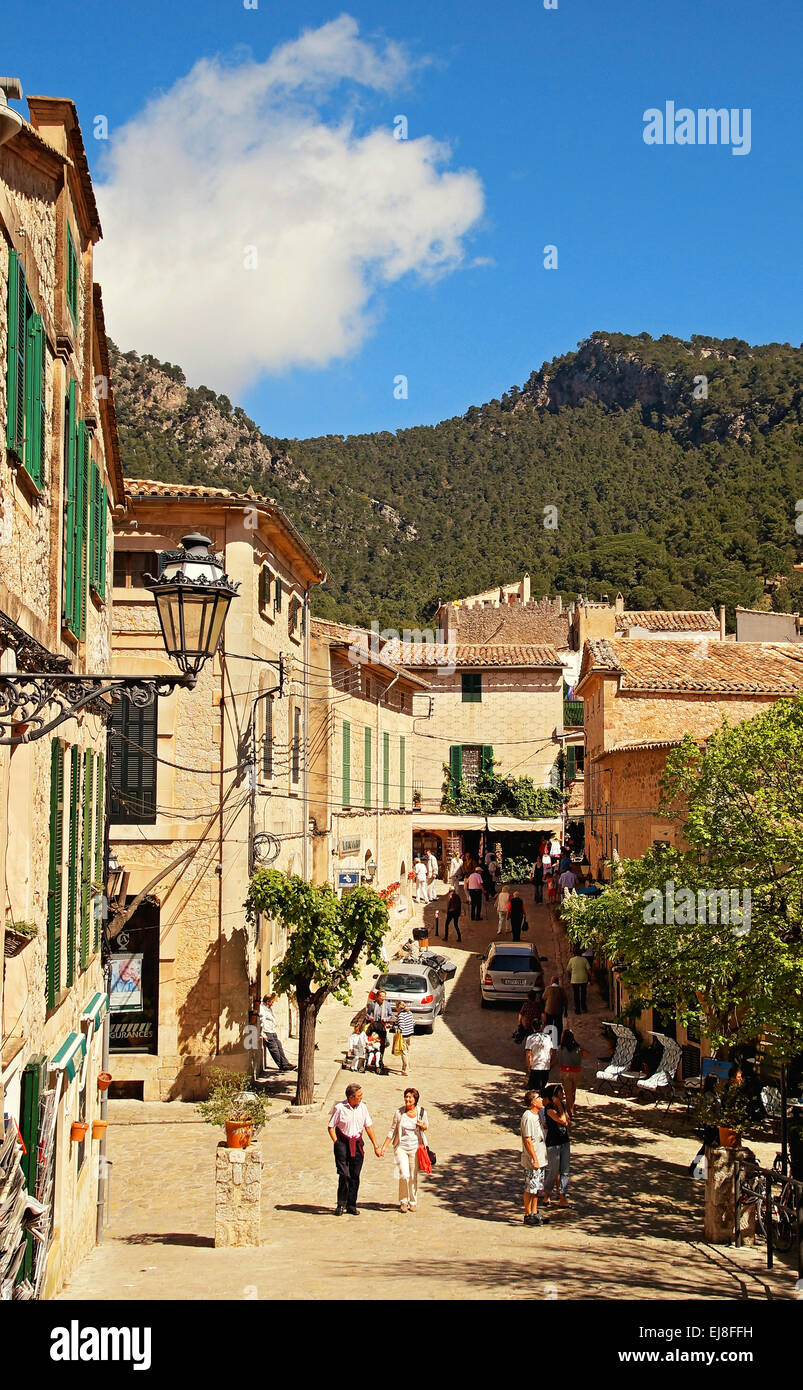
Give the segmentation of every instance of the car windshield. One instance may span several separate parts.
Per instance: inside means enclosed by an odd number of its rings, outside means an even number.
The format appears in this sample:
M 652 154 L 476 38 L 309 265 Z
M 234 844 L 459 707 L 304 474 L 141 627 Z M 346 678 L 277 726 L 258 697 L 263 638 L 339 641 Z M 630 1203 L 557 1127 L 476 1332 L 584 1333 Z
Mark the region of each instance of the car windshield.
M 382 977 L 378 984 L 378 988 L 384 989 L 395 994 L 413 994 L 426 992 L 426 980 L 420 976 L 408 974 L 394 974 Z
M 488 964 L 488 969 L 493 972 L 518 973 L 528 973 L 534 970 L 534 963 L 531 956 L 523 955 L 505 955 L 497 953 Z

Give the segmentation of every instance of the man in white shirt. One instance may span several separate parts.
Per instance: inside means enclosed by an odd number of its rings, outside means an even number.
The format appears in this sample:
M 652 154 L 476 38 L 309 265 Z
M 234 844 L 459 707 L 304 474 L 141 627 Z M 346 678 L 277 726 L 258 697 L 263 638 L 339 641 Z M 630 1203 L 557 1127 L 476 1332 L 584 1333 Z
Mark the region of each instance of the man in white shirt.
M 436 894 L 435 884 L 438 878 L 439 871 L 438 860 L 431 849 L 426 856 L 427 880 L 430 901 L 434 901 Z
M 360 1177 L 364 1157 L 363 1130 L 368 1135 L 377 1157 L 382 1156 L 374 1134 L 371 1117 L 362 1099 L 362 1088 L 357 1082 L 346 1086 L 345 1099 L 335 1104 L 330 1115 L 328 1131 L 333 1143 L 336 1170 L 338 1174 L 338 1189 L 336 1215 L 348 1214 L 359 1215 L 356 1203 L 359 1189 Z
M 469 876 L 467 885 L 471 906 L 471 920 L 482 920 L 483 881 L 481 873 L 475 868 Z
M 427 891 L 427 865 L 417 858 L 414 863 L 413 869 L 416 886 L 416 891 L 415 902 L 421 902 L 428 903 L 429 899 Z
M 520 1127 L 522 1142 L 522 1154 L 521 1161 L 524 1172 L 524 1225 L 539 1226 L 548 1222 L 548 1218 L 541 1218 L 537 1212 L 538 1194 L 543 1191 L 548 1162 L 543 1119 L 543 1101 L 536 1090 L 530 1089 L 525 1093 L 525 1110 L 521 1118 Z
M 526 1067 L 528 1076 L 527 1083 L 529 1088 L 542 1092 L 548 1081 L 550 1070 L 556 1058 L 557 1054 L 552 1045 L 552 1037 L 543 1030 L 542 1022 L 534 1022 L 532 1031 L 525 1041 L 525 1049 Z
M 266 1053 L 270 1054 L 279 1071 L 287 1071 L 294 1070 L 293 1064 L 285 1054 L 278 1032 L 277 1024 L 273 1012 L 272 1006 L 278 996 L 274 994 L 264 996 L 259 1010 L 261 1039 L 263 1044 L 263 1067 L 266 1060 Z

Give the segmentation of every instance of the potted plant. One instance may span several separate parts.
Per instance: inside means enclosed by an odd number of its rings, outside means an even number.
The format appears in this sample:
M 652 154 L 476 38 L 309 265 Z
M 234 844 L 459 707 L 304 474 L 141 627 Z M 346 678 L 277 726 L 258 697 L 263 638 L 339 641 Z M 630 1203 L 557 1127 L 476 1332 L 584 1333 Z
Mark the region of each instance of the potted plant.
M 267 1098 L 250 1090 L 252 1079 L 247 1073 L 236 1073 L 214 1068 L 209 1075 L 210 1084 L 208 1099 L 199 1103 L 199 1109 L 204 1120 L 208 1123 L 225 1127 L 226 1133 L 226 1146 L 230 1148 L 249 1148 L 252 1139 L 267 1121 L 270 1104 Z
M 28 943 L 38 935 L 38 926 L 34 923 L 23 921 L 19 922 L 10 922 L 5 924 L 5 939 L 4 952 L 5 956 L 11 958 L 20 953 Z
M 718 1125 L 720 1143 L 722 1147 L 739 1147 L 743 1130 L 748 1123 L 749 1113 L 748 1104 L 744 1095 L 738 1088 L 730 1087 L 723 1095 L 721 1103 L 721 1116 Z
M 92 1122 L 92 1139 L 100 1141 L 104 1138 L 108 1124 L 106 1120 L 97 1119 Z
M 97 1080 L 97 1087 L 99 1091 L 105 1092 L 109 1087 L 112 1082 L 113 1078 L 112 1074 L 108 1072 L 102 1071 L 98 1073 Z
M 70 1137 L 71 1141 L 80 1143 L 84 1141 L 89 1126 L 87 1121 L 72 1121 Z

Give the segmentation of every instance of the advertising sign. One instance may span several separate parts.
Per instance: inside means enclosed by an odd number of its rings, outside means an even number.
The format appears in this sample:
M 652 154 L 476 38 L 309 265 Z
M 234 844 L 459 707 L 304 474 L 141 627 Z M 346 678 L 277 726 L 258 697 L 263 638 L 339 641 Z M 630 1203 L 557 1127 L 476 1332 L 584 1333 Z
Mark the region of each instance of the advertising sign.
M 109 1003 L 111 1012 L 140 1011 L 143 1007 L 142 980 L 143 953 L 134 954 L 115 954 L 110 957 L 111 978 Z

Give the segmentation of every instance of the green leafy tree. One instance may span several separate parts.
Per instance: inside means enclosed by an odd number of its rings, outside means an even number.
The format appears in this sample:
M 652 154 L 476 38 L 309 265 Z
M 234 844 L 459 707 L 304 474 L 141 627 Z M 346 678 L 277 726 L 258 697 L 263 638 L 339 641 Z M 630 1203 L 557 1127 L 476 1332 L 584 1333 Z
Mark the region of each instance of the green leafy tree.
M 615 870 L 612 886 L 596 900 L 573 896 L 563 907 L 572 937 L 619 961 L 629 992 L 648 997 L 663 1011 L 676 1011 L 682 1022 L 699 1024 L 715 1045 L 762 1040 L 773 1055 L 787 1059 L 803 1048 L 803 741 L 803 697 L 780 701 L 762 715 L 714 733 L 703 752 L 689 736 L 670 756 L 662 786 L 661 811 L 682 826 L 685 848 L 655 847 L 638 860 L 624 860 Z M 662 895 L 664 919 L 670 882 L 674 920 L 659 920 L 658 897 Z M 722 921 L 723 892 L 727 894 L 730 920 Z
M 565 798 L 555 789 L 536 786 L 531 777 L 505 779 L 495 773 L 492 766 L 480 771 L 473 786 L 469 786 L 464 778 L 454 785 L 449 766 L 444 764 L 442 810 L 453 813 L 481 815 L 506 815 L 526 819 L 557 815 Z
M 339 898 L 330 886 L 317 886 L 295 875 L 289 876 L 275 869 L 257 868 L 252 877 L 246 902 L 247 919 L 253 923 L 261 913 L 287 927 L 289 935 L 286 953 L 274 970 L 274 989 L 280 994 L 294 992 L 299 1013 L 299 1060 L 295 1104 L 312 1104 L 314 1089 L 314 1057 L 317 1016 L 329 995 L 345 1003 L 351 999 L 351 981 L 360 978 L 360 957 L 379 967 L 382 963 L 380 950 L 388 925 L 388 908 L 378 893 L 364 885 Z

